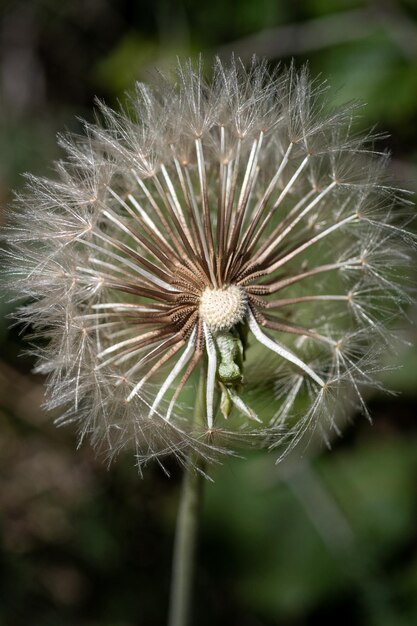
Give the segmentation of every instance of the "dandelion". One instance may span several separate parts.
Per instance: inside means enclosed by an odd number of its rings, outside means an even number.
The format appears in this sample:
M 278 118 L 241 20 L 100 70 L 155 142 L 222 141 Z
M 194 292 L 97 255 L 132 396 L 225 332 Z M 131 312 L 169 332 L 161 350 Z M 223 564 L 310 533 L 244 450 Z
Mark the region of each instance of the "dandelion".
M 254 60 L 248 71 L 235 59 L 227 66 L 216 60 L 211 82 L 203 80 L 201 64 L 179 63 L 174 83 L 161 76 L 154 89 L 138 83 L 124 110 L 116 112 L 99 102 L 100 122 L 85 125 L 85 136 L 62 136 L 60 142 L 68 156 L 56 165 L 58 176 L 52 180 L 28 176 L 28 189 L 17 198 L 16 225 L 9 232 L 14 289 L 31 300 L 18 313 L 42 340 L 37 371 L 48 374 L 48 408 L 64 410 L 57 423 L 77 422 L 82 440 L 87 435 L 112 458 L 125 445 L 134 445 L 138 465 L 173 452 L 182 461 L 192 449 L 199 457 L 212 459 L 231 448 L 240 439 L 287 451 L 309 430 L 337 428 L 335 414 L 347 400 L 366 411 L 361 394 L 362 385 L 371 385 L 380 355 L 392 335 L 387 325 L 406 299 L 399 276 L 406 259 L 398 195 L 383 181 L 386 155 L 372 151 L 369 139 L 355 136 L 350 130 L 355 104 L 329 111 L 322 104 L 325 85 L 311 82 L 306 71 L 269 72 L 266 63 Z M 203 378 L 202 413 L 197 420 L 192 398 L 198 370 Z
M 363 387 L 380 384 L 373 380 L 392 337 L 392 324 L 407 299 L 402 269 L 408 264 L 407 200 L 384 181 L 385 154 L 373 151 L 370 137 L 357 137 L 351 130 L 356 104 L 329 111 L 323 103 L 326 86 L 310 80 L 306 70 L 270 71 L 266 63 L 254 60 L 248 70 L 234 58 L 227 66 L 216 59 L 211 82 L 203 79 L 201 64 L 179 63 L 174 83 L 160 75 L 154 89 L 140 83 L 119 113 L 100 103 L 98 124 L 85 124 L 84 136 L 62 136 L 60 142 L 68 156 L 56 165 L 58 176 L 52 180 L 28 176 L 28 189 L 17 198 L 14 226 L 9 227 L 11 286 L 30 303 L 21 307 L 17 317 L 29 324 L 40 341 L 38 371 L 48 375 L 48 408 L 62 410 L 57 424 L 77 422 L 81 441 L 87 436 L 111 458 L 127 445 L 134 448 L 138 465 L 172 454 L 204 474 L 204 461 L 217 459 L 243 442 L 277 449 L 279 459 L 308 433 L 338 431 L 337 416 L 357 408 L 368 414 L 362 396 Z M 189 612 L 198 487 L 195 472 L 186 471 L 179 516 L 174 561 L 170 626 L 184 626 Z M 192 401 L 198 379 L 197 400 Z

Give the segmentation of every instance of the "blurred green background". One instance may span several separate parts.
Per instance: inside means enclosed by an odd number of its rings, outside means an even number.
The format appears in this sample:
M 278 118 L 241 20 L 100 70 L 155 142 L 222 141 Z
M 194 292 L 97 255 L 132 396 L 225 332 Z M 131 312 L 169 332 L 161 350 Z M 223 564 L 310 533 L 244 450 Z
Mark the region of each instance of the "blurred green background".
M 52 160 L 60 156 L 54 140 L 57 130 L 80 128 L 76 116 L 92 120 L 95 94 L 114 105 L 135 79 L 145 80 L 155 66 L 170 66 L 177 55 L 218 54 L 227 59 L 232 51 L 248 60 L 253 53 L 278 61 L 310 62 L 311 72 L 329 79 L 335 104 L 354 98 L 365 101 L 356 129 L 373 127 L 391 134 L 380 146 L 392 150 L 391 175 L 408 189 L 417 190 L 417 1 L 304 0 L 215 0 L 205 1 L 136 0 L 0 0 L 0 222 L 4 221 L 12 189 L 23 185 L 22 172 L 49 174 Z M 410 626 L 417 623 L 417 349 L 404 344 L 393 366 L 401 366 L 384 375 L 386 384 L 397 394 L 369 398 L 375 425 L 355 416 L 331 451 L 315 448 L 276 467 L 272 456 L 261 453 L 227 462 L 212 471 L 215 482 L 206 486 L 195 597 L 196 625 L 309 626 L 330 624 L 364 626 Z M 0 305 L 0 626 L 157 626 L 165 623 L 169 585 L 171 550 L 181 472 L 172 464 L 169 479 L 154 465 L 140 481 L 129 453 L 108 469 L 85 444 L 77 452 L 74 431 L 56 429 L 42 409 L 43 380 L 33 374 L 31 357 L 21 355 L 24 343 L 17 329 L 8 330 L 7 314 L 12 308 L 5 293 Z M 416 331 L 410 322 L 404 338 L 415 347 Z

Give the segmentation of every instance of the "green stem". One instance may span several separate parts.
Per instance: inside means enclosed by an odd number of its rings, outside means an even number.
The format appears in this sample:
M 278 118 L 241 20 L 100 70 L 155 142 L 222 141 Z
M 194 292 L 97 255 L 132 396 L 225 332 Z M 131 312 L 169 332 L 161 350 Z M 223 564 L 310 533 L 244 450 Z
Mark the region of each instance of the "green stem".
M 201 507 L 203 488 L 203 476 L 197 469 L 203 470 L 202 462 L 195 453 L 191 452 L 186 465 L 182 484 L 174 544 L 168 626 L 188 626 L 190 622 L 191 604 L 195 564 L 195 556 L 199 515 Z M 202 364 L 194 414 L 194 423 L 203 423 L 206 417 L 206 367 Z

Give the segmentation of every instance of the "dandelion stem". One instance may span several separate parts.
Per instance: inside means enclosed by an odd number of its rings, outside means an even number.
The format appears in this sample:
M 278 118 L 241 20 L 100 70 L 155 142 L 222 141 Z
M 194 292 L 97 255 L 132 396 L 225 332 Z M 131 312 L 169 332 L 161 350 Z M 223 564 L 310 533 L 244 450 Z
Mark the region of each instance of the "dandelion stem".
M 168 626 L 188 626 L 190 622 L 192 589 L 193 585 L 195 561 L 195 555 L 199 515 L 200 511 L 203 491 L 203 468 L 201 459 L 191 451 L 185 469 L 181 491 L 174 545 Z M 194 418 L 195 424 L 206 422 L 206 387 L 207 367 L 204 361 L 201 366 L 199 386 L 195 405 Z

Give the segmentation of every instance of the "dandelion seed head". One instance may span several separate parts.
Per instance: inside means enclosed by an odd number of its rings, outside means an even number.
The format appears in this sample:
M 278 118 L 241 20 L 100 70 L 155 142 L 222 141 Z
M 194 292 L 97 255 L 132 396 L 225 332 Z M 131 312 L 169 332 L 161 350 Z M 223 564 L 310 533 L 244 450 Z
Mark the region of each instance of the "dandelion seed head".
M 405 193 L 392 188 L 385 178 L 386 155 L 373 151 L 370 138 L 351 134 L 356 104 L 333 109 L 326 105 L 327 86 L 310 79 L 306 69 L 271 70 L 265 61 L 254 60 L 247 69 L 238 58 L 227 64 L 215 59 L 211 80 L 204 79 L 202 62 L 179 62 L 174 81 L 159 75 L 154 87 L 138 83 L 123 109 L 116 112 L 99 101 L 96 124 L 86 123 L 84 135 L 59 137 L 67 156 L 57 163 L 55 179 L 27 177 L 27 188 L 17 198 L 8 232 L 10 287 L 26 302 L 16 314 L 42 341 L 37 351 L 38 371 L 48 375 L 47 407 L 63 411 L 58 424 L 77 423 L 81 440 L 88 438 L 111 459 L 127 446 L 133 446 L 139 466 L 173 453 L 182 462 L 191 450 L 209 460 L 233 451 L 238 440 L 280 450 L 280 455 L 296 446 L 306 432 L 338 432 L 337 415 L 342 406 L 366 412 L 361 389 L 379 384 L 374 377 L 394 336 L 391 327 L 410 300 L 406 278 L 413 238 L 406 228 L 411 216 Z M 194 418 L 195 389 L 201 372 L 205 375 L 204 414 L 198 423 Z

